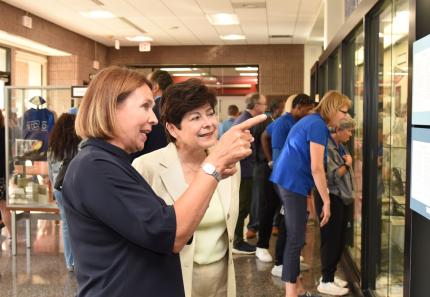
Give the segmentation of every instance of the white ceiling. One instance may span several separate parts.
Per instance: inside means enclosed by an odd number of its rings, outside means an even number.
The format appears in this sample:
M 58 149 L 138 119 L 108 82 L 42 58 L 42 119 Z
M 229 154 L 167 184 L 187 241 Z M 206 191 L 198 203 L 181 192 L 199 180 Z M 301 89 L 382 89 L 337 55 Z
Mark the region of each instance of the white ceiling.
M 311 31 L 315 32 L 315 25 L 320 26 L 317 21 L 324 0 L 5 0 L 3 1 L 26 11 L 31 15 L 36 15 L 68 29 L 109 46 L 114 46 L 114 39 L 119 39 L 122 45 L 134 45 L 138 43 L 125 40 L 125 36 L 143 35 L 139 30 L 122 19 L 124 18 L 138 27 L 154 40 L 152 45 L 210 45 L 233 44 L 300 44 L 310 42 L 309 38 Z M 240 24 L 227 26 L 212 26 L 205 15 L 214 13 L 235 13 L 239 18 Z M 118 18 L 108 19 L 89 19 L 81 16 L 80 11 L 107 9 Z M 221 40 L 219 35 L 238 34 L 247 36 L 245 40 L 235 41 L 229 41 Z M 292 38 L 271 38 L 270 35 L 292 35 Z M 246 8 L 247 4 L 255 4 L 258 8 Z

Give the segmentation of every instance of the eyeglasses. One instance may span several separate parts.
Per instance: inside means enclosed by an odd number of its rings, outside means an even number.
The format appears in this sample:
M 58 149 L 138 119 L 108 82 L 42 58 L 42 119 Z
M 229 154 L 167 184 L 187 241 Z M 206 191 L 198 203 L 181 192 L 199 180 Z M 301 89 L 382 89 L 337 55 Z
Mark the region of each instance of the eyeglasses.
M 345 110 L 338 109 L 338 111 L 339 111 L 346 115 L 348 114 L 348 110 L 344 111 Z

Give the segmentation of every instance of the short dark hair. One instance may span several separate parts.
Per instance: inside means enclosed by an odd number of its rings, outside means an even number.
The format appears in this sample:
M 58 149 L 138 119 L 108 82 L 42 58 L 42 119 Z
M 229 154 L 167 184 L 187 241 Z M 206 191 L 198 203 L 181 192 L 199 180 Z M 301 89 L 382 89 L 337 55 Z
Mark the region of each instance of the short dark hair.
M 281 107 L 281 105 L 285 103 L 285 100 L 283 99 L 275 99 L 271 101 L 269 105 L 269 111 L 273 113 L 274 111 L 280 107 Z
M 197 108 L 204 106 L 205 104 L 209 104 L 214 110 L 217 102 L 215 94 L 206 86 L 203 83 L 200 79 L 187 79 L 189 80 L 172 85 L 166 89 L 161 102 L 160 111 L 161 121 L 165 127 L 167 122 L 174 125 L 179 129 L 181 129 L 180 124 L 185 114 Z M 170 135 L 167 130 L 167 135 L 170 141 L 175 142 L 175 138 Z
M 228 108 L 228 115 L 230 116 L 234 116 L 238 114 L 239 113 L 239 109 L 237 105 L 229 105 Z
M 157 83 L 161 91 L 164 92 L 169 86 L 173 84 L 173 80 L 171 76 L 167 71 L 161 70 L 155 70 L 150 76 L 150 81 L 153 82 Z
M 292 108 L 294 108 L 299 105 L 303 106 L 314 105 L 315 103 L 314 98 L 313 100 L 310 96 L 306 94 L 300 93 L 294 99 L 292 103 Z

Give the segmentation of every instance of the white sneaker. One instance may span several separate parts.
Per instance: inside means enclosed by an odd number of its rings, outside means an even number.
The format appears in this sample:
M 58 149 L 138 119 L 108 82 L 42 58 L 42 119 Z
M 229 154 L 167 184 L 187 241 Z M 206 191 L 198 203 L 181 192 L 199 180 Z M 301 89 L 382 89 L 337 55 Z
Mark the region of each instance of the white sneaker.
M 272 262 L 273 260 L 273 259 L 268 250 L 269 249 L 262 248 L 258 248 L 257 246 L 256 251 L 256 253 L 255 254 L 258 259 L 263 262 Z
M 335 276 L 334 279 L 334 283 L 338 286 L 342 288 L 346 287 L 348 286 L 348 282 L 340 278 Z
M 334 284 L 339 287 L 342 288 L 346 287 L 348 286 L 348 282 L 340 278 L 335 276 L 334 279 Z M 321 284 L 322 281 L 322 277 L 321 276 L 319 280 Z
M 271 273 L 272 275 L 280 278 L 282 277 L 282 273 L 283 265 L 274 265 L 271 271 Z
M 337 286 L 334 282 L 329 282 L 325 283 L 321 281 L 317 288 L 318 292 L 325 294 L 337 296 L 341 296 L 345 295 L 349 293 L 349 289 L 347 288 L 341 288 Z

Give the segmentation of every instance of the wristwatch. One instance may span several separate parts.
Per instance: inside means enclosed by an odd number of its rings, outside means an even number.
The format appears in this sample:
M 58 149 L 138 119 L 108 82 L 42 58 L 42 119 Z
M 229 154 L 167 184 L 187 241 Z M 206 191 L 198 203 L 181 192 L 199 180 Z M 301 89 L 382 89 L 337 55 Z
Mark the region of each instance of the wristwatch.
M 222 178 L 220 173 L 216 171 L 216 169 L 214 165 L 209 163 L 203 163 L 201 167 L 204 172 L 209 175 L 213 176 L 217 181 L 217 182 L 221 181 Z

